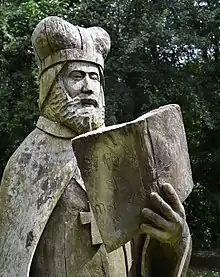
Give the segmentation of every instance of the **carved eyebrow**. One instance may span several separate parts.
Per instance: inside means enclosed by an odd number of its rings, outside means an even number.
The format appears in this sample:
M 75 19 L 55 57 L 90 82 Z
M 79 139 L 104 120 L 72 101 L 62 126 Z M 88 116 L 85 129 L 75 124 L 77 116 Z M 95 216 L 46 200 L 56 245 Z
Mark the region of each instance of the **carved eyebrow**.
M 99 73 L 92 71 L 87 73 L 90 74 L 94 74 L 99 75 Z
M 69 73 L 71 74 L 75 73 L 79 73 L 83 75 L 83 74 L 87 74 L 83 71 L 79 70 L 73 70 Z
M 92 74 L 99 76 L 99 74 L 95 72 L 88 72 L 89 75 L 94 75 Z
M 90 71 L 76 70 L 72 70 L 70 73 L 70 74 L 75 73 L 79 73 L 83 75 L 84 74 L 90 74 L 88 75 L 93 74 L 97 74 L 95 75 L 99 76 L 99 73 L 94 71 Z
M 87 74 L 83 71 L 79 70 L 74 70 L 72 71 L 67 75 L 71 78 L 79 79 L 83 79 L 86 75 Z

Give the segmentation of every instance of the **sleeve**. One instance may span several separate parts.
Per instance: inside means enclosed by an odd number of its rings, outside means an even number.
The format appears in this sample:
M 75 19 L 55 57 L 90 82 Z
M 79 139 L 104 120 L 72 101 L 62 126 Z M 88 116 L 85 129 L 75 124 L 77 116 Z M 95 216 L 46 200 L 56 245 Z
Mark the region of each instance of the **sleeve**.
M 192 243 L 190 234 L 188 237 L 182 239 L 177 245 L 163 244 L 156 240 L 147 237 L 143 245 L 142 250 L 141 273 L 140 277 L 156 277 L 160 276 L 173 277 L 185 277 L 187 273 L 191 255 Z
M 133 260 L 132 271 L 129 276 L 134 277 L 134 276 L 143 277 L 159 277 L 163 276 L 170 277 L 186 277 L 189 264 L 191 256 L 192 243 L 190 234 L 187 238 L 183 238 L 178 244 L 174 246 L 167 244 L 160 243 L 159 241 L 152 239 L 149 236 L 141 235 L 132 240 L 132 258 Z

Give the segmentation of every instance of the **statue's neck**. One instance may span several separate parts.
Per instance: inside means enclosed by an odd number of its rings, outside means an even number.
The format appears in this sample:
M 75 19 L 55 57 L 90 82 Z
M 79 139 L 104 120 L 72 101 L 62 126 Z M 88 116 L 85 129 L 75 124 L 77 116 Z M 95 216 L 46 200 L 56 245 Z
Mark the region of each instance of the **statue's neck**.
M 43 116 L 40 116 L 37 122 L 36 126 L 41 130 L 47 133 L 60 138 L 72 139 L 73 138 L 78 135 L 75 132 L 69 128 L 58 123 L 50 120 L 47 118 Z

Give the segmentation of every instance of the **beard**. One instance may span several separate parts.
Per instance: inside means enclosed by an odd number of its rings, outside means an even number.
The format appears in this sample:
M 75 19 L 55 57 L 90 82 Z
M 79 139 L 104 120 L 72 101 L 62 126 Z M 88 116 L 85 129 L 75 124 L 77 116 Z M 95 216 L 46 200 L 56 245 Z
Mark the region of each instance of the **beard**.
M 100 127 L 104 126 L 105 111 L 104 104 L 102 100 L 98 101 L 98 107 L 92 106 L 83 106 L 80 102 L 81 99 L 79 97 L 71 98 L 68 94 L 65 89 L 57 85 L 51 92 L 47 99 L 45 101 L 42 111 L 43 116 L 51 120 L 59 123 L 69 128 L 79 135 L 89 131 L 94 130 Z

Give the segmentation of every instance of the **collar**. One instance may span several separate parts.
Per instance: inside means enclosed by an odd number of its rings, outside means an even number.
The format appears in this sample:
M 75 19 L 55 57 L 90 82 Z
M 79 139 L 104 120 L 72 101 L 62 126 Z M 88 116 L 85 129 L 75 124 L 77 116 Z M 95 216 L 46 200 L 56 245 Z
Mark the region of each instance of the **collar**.
M 60 138 L 71 139 L 75 137 L 77 135 L 71 129 L 67 127 L 56 122 L 50 120 L 42 116 L 40 116 L 37 122 L 36 126 L 41 130 L 47 133 Z

